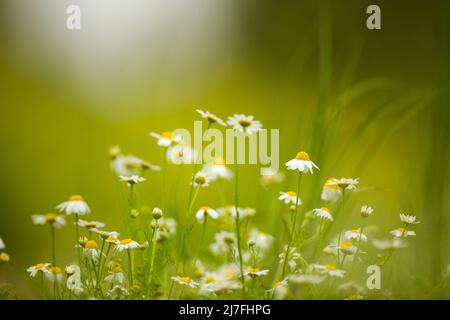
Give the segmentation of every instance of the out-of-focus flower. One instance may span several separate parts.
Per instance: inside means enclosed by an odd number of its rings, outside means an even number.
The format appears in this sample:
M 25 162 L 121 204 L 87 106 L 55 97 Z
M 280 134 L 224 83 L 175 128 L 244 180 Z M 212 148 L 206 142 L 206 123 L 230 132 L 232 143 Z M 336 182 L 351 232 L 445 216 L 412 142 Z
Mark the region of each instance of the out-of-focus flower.
M 221 179 L 228 180 L 232 179 L 233 175 L 232 171 L 226 166 L 223 158 L 219 157 L 214 160 L 212 164 L 208 165 L 205 165 L 202 170 L 204 172 L 213 180 Z
M 166 147 L 166 148 L 176 143 L 180 143 L 182 139 L 182 137 L 171 132 L 165 132 L 161 134 L 159 134 L 152 132 L 151 131 L 150 136 L 156 139 L 157 139 L 157 145 L 159 146 Z
M 290 204 L 297 205 L 297 200 L 299 206 L 301 203 L 301 199 L 299 198 L 297 197 L 297 193 L 293 191 L 288 191 L 286 192 L 280 192 L 278 199 L 282 201 L 286 204 Z M 298 200 L 296 199 L 298 198 Z
M 205 119 L 211 124 L 217 123 L 223 126 L 226 126 L 226 124 L 222 119 L 217 116 L 213 114 L 208 111 L 203 111 L 199 109 L 196 109 L 197 112 Z
M 219 214 L 213 209 L 209 207 L 205 206 L 203 207 L 202 207 L 197 211 L 196 216 L 197 221 L 201 224 L 203 224 L 205 221 L 206 216 L 208 216 L 213 219 L 217 219 L 219 216 Z
M 171 277 L 172 280 L 180 284 L 180 285 L 184 285 L 188 286 L 192 288 L 195 288 L 199 286 L 200 285 L 189 277 L 185 276 L 174 276 L 176 277 Z
M 320 208 L 314 209 L 313 208 L 313 213 L 318 217 L 322 219 L 327 219 L 325 220 L 333 221 L 333 218 L 331 214 L 329 209 L 325 207 Z
M 43 215 L 32 215 L 31 217 L 34 224 L 38 224 L 40 225 L 47 224 L 51 225 L 56 228 L 62 228 L 66 223 L 64 217 L 55 213 L 47 213 Z
M 334 202 L 338 201 L 342 194 L 342 192 L 338 185 L 334 182 L 338 179 L 334 178 L 332 178 L 328 180 L 324 184 L 321 195 L 321 199 L 324 201 L 329 201 Z

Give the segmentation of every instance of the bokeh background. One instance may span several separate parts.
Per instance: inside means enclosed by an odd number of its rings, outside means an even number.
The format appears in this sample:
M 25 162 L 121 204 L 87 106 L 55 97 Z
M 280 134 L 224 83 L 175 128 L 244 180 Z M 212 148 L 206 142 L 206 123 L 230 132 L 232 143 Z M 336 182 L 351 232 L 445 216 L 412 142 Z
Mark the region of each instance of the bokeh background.
M 93 209 L 92 219 L 106 222 L 109 229 L 121 229 L 121 203 L 127 198 L 110 171 L 108 149 L 113 145 L 156 164 L 161 164 L 161 151 L 148 133 L 184 128 L 192 129 L 192 121 L 198 119 L 195 108 L 200 107 L 224 117 L 237 112 L 255 115 L 265 128 L 280 128 L 280 158 L 282 163 L 292 158 L 299 149 L 307 150 L 321 169 L 320 175 L 305 180 L 306 205 L 318 207 L 321 184 L 331 176 L 359 177 L 361 186 L 369 188 L 356 196 L 356 205 L 368 203 L 376 209 L 372 222 L 386 233 L 398 226 L 398 213 L 416 214 L 422 223 L 415 229 L 418 235 L 398 257 L 398 297 L 421 298 L 424 288 L 438 284 L 447 271 L 449 261 L 449 131 L 450 125 L 449 26 L 447 1 L 376 1 L 382 12 L 382 30 L 369 31 L 366 27 L 366 7 L 374 1 L 278 1 L 136 0 L 46 0 L 40 1 L 0 0 L 0 224 L 0 234 L 11 257 L 10 265 L 0 266 L 0 282 L 12 283 L 19 298 L 33 298 L 25 268 L 48 258 L 49 238 L 46 228 L 32 225 L 30 215 L 48 212 L 72 194 L 82 194 Z M 249 166 L 243 170 L 242 203 L 259 209 L 256 223 L 265 221 L 257 168 Z M 158 206 L 161 199 L 161 176 L 153 172 L 142 191 L 148 207 Z M 58 255 L 65 264 L 73 259 L 73 227 L 58 233 Z M 65 28 L 66 6 L 79 3 L 82 11 L 82 29 L 71 32 Z M 187 186 L 191 169 L 182 171 L 179 196 L 180 206 L 185 208 Z M 201 196 L 214 203 L 217 193 L 212 189 Z M 292 189 L 296 182 L 289 178 L 280 189 Z M 173 182 L 177 169 L 170 167 L 168 179 Z M 227 192 L 231 196 L 233 186 L 229 183 Z

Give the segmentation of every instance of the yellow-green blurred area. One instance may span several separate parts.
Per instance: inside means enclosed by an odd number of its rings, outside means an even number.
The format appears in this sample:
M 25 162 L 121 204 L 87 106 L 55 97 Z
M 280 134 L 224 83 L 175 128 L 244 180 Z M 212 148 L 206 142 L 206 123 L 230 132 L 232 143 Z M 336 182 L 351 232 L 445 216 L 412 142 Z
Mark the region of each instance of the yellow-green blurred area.
M 381 8 L 382 30 L 368 30 L 366 9 L 373 1 L 358 0 L 338 1 L 136 1 L 0 0 L 0 204 L 0 235 L 11 258 L 10 264 L 0 265 L 0 282 L 11 283 L 19 298 L 33 298 L 26 267 L 49 259 L 49 230 L 44 226 L 33 226 L 30 216 L 55 210 L 55 206 L 73 194 L 82 194 L 93 210 L 89 220 L 105 221 L 108 230 L 121 231 L 127 192 L 111 171 L 108 149 L 118 144 L 124 153 L 133 154 L 155 164 L 162 165 L 162 151 L 148 133 L 184 128 L 192 130 L 194 121 L 199 119 L 196 108 L 208 110 L 223 118 L 236 113 L 252 114 L 267 128 L 280 128 L 280 170 L 300 150 L 307 150 L 321 171 L 303 180 L 302 197 L 307 210 L 321 206 L 320 193 L 323 182 L 330 177 L 360 177 L 360 187 L 368 189 L 355 194 L 341 228 L 351 229 L 359 226 L 358 208 L 366 203 L 376 210 L 368 223 L 378 226 L 377 238 L 390 238 L 389 231 L 400 226 L 399 213 L 415 214 L 421 222 L 416 228 L 417 237 L 408 239 L 408 247 L 400 251 L 395 262 L 394 281 L 396 298 L 425 298 L 424 293 L 442 280 L 449 264 L 449 146 L 450 104 L 449 79 L 449 4 L 445 1 L 376 1 Z M 267 224 L 267 198 L 276 196 L 278 191 L 296 189 L 296 175 L 286 171 L 287 180 L 272 193 L 262 190 L 259 184 L 259 167 L 242 166 L 240 203 L 258 210 L 254 223 L 261 230 L 271 232 L 276 229 Z M 172 211 L 185 210 L 192 167 L 168 165 L 168 197 Z M 68 226 L 57 232 L 57 256 L 63 266 L 75 259 L 73 219 L 68 217 Z M 140 187 L 141 201 L 150 208 L 161 205 L 161 172 L 152 172 Z M 66 30 L 66 7 L 73 2 L 81 6 L 82 30 Z M 197 205 L 221 206 L 216 185 L 200 193 Z M 224 183 L 228 200 L 232 202 L 233 183 Z M 285 240 L 281 231 L 277 237 L 280 247 Z M 287 213 L 279 206 L 280 217 Z M 206 241 L 212 242 L 213 232 Z

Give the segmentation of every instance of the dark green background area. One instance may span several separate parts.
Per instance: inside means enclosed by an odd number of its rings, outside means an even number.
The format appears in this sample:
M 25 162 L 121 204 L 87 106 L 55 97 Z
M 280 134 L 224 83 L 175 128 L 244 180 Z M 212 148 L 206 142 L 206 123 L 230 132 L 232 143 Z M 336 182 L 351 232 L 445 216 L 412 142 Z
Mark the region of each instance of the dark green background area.
M 11 258 L 11 266 L 0 266 L 0 281 L 14 284 L 20 297 L 31 296 L 24 268 L 48 258 L 48 229 L 32 225 L 30 215 L 48 212 L 72 194 L 82 194 L 93 209 L 92 219 L 106 222 L 108 229 L 120 229 L 126 193 L 110 171 L 108 149 L 117 144 L 126 152 L 161 165 L 161 151 L 148 133 L 184 128 L 191 129 L 198 117 L 194 108 L 206 109 L 224 118 L 235 113 L 253 114 L 267 128 L 280 128 L 280 162 L 282 166 L 301 149 L 307 150 L 321 169 L 319 175 L 305 179 L 305 206 L 318 207 L 321 185 L 330 176 L 360 177 L 360 186 L 371 189 L 356 196 L 356 205 L 369 204 L 376 209 L 370 223 L 378 225 L 381 237 L 389 237 L 388 231 L 399 226 L 398 213 L 416 214 L 422 223 L 416 228 L 417 235 L 396 261 L 396 297 L 422 298 L 423 288 L 437 284 L 449 265 L 449 163 L 450 81 L 449 77 L 450 34 L 448 1 L 230 1 L 221 15 L 222 1 L 210 6 L 218 18 L 188 32 L 182 29 L 197 21 L 206 3 L 193 0 L 191 10 L 180 25 L 176 10 L 171 11 L 164 23 L 176 31 L 164 33 L 164 27 L 158 37 L 134 36 L 144 49 L 135 44 L 127 49 L 126 35 L 108 33 L 108 29 L 95 29 L 103 20 L 84 9 L 82 30 L 69 32 L 64 27 L 64 9 L 69 1 L 42 1 L 43 11 L 48 5 L 58 9 L 54 19 L 44 19 L 23 1 L 0 0 L 0 236 L 5 242 Z M 241 202 L 258 209 L 256 224 L 261 230 L 270 229 L 265 222 L 257 167 L 243 168 Z M 142 188 L 142 200 L 150 207 L 161 205 L 161 175 L 153 172 Z M 73 228 L 69 227 L 58 233 L 58 255 L 63 263 L 69 263 L 73 257 Z M 382 14 L 382 30 L 366 30 L 366 10 L 368 4 L 379 4 Z M 170 203 L 174 210 L 185 207 L 190 168 L 183 168 L 177 203 Z M 95 32 L 101 33 L 98 39 L 122 49 L 107 56 L 86 40 Z M 217 189 L 211 187 L 199 200 L 218 207 Z M 173 185 L 179 168 L 169 166 L 169 185 Z M 290 174 L 281 189 L 286 190 L 296 186 Z M 116 23 L 128 24 L 134 17 L 120 15 Z M 347 226 L 358 219 L 358 215 L 349 215 Z M 180 37 L 191 37 L 179 48 Z M 82 47 L 77 61 L 73 49 Z M 231 201 L 232 186 L 225 184 Z

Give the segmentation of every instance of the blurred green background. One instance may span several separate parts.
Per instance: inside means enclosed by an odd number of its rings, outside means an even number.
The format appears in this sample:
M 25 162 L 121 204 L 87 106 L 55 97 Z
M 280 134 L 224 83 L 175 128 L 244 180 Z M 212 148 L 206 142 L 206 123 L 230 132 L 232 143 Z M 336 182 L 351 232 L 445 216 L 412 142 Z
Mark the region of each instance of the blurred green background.
M 377 1 L 382 13 L 382 31 L 366 29 L 366 9 L 373 1 L 203 1 L 77 1 L 82 11 L 82 28 L 78 32 L 65 29 L 65 9 L 72 1 L 44 1 L 0 0 L 0 143 L 2 156 L 0 160 L 0 234 L 11 257 L 11 266 L 0 267 L 0 282 L 13 283 L 19 297 L 32 297 L 25 268 L 48 258 L 48 229 L 32 225 L 30 215 L 48 212 L 72 194 L 82 194 L 94 212 L 89 218 L 106 222 L 108 229 L 121 229 L 121 203 L 127 198 L 110 171 L 108 149 L 114 145 L 156 164 L 161 164 L 161 151 L 148 133 L 184 128 L 192 129 L 196 107 L 208 110 L 224 118 L 237 112 L 254 115 L 265 127 L 280 129 L 280 163 L 290 160 L 300 148 L 307 150 L 321 169 L 319 176 L 308 177 L 304 184 L 310 207 L 317 206 L 322 183 L 331 176 L 360 177 L 360 186 L 374 188 L 357 196 L 356 204 L 371 204 L 376 209 L 372 222 L 386 233 L 398 226 L 398 213 L 416 214 L 422 223 L 415 229 L 418 235 L 401 254 L 401 297 L 418 297 L 422 287 L 437 284 L 446 271 L 449 260 L 449 136 L 450 108 L 449 73 L 450 39 L 447 1 Z M 257 167 L 244 168 L 243 205 L 259 208 L 257 222 L 264 221 L 264 208 L 260 204 Z M 144 202 L 150 207 L 160 205 L 161 173 L 152 173 L 142 189 Z M 73 257 L 73 228 L 65 228 L 58 236 L 58 255 L 63 263 L 69 263 Z M 201 196 L 213 207 L 216 193 L 212 187 Z M 183 171 L 179 190 L 186 190 L 191 168 Z M 186 206 L 186 192 L 180 192 L 180 207 Z M 282 189 L 292 189 L 296 182 L 288 179 Z M 169 167 L 169 180 L 173 181 L 177 169 Z M 231 197 L 231 183 L 226 186 Z

